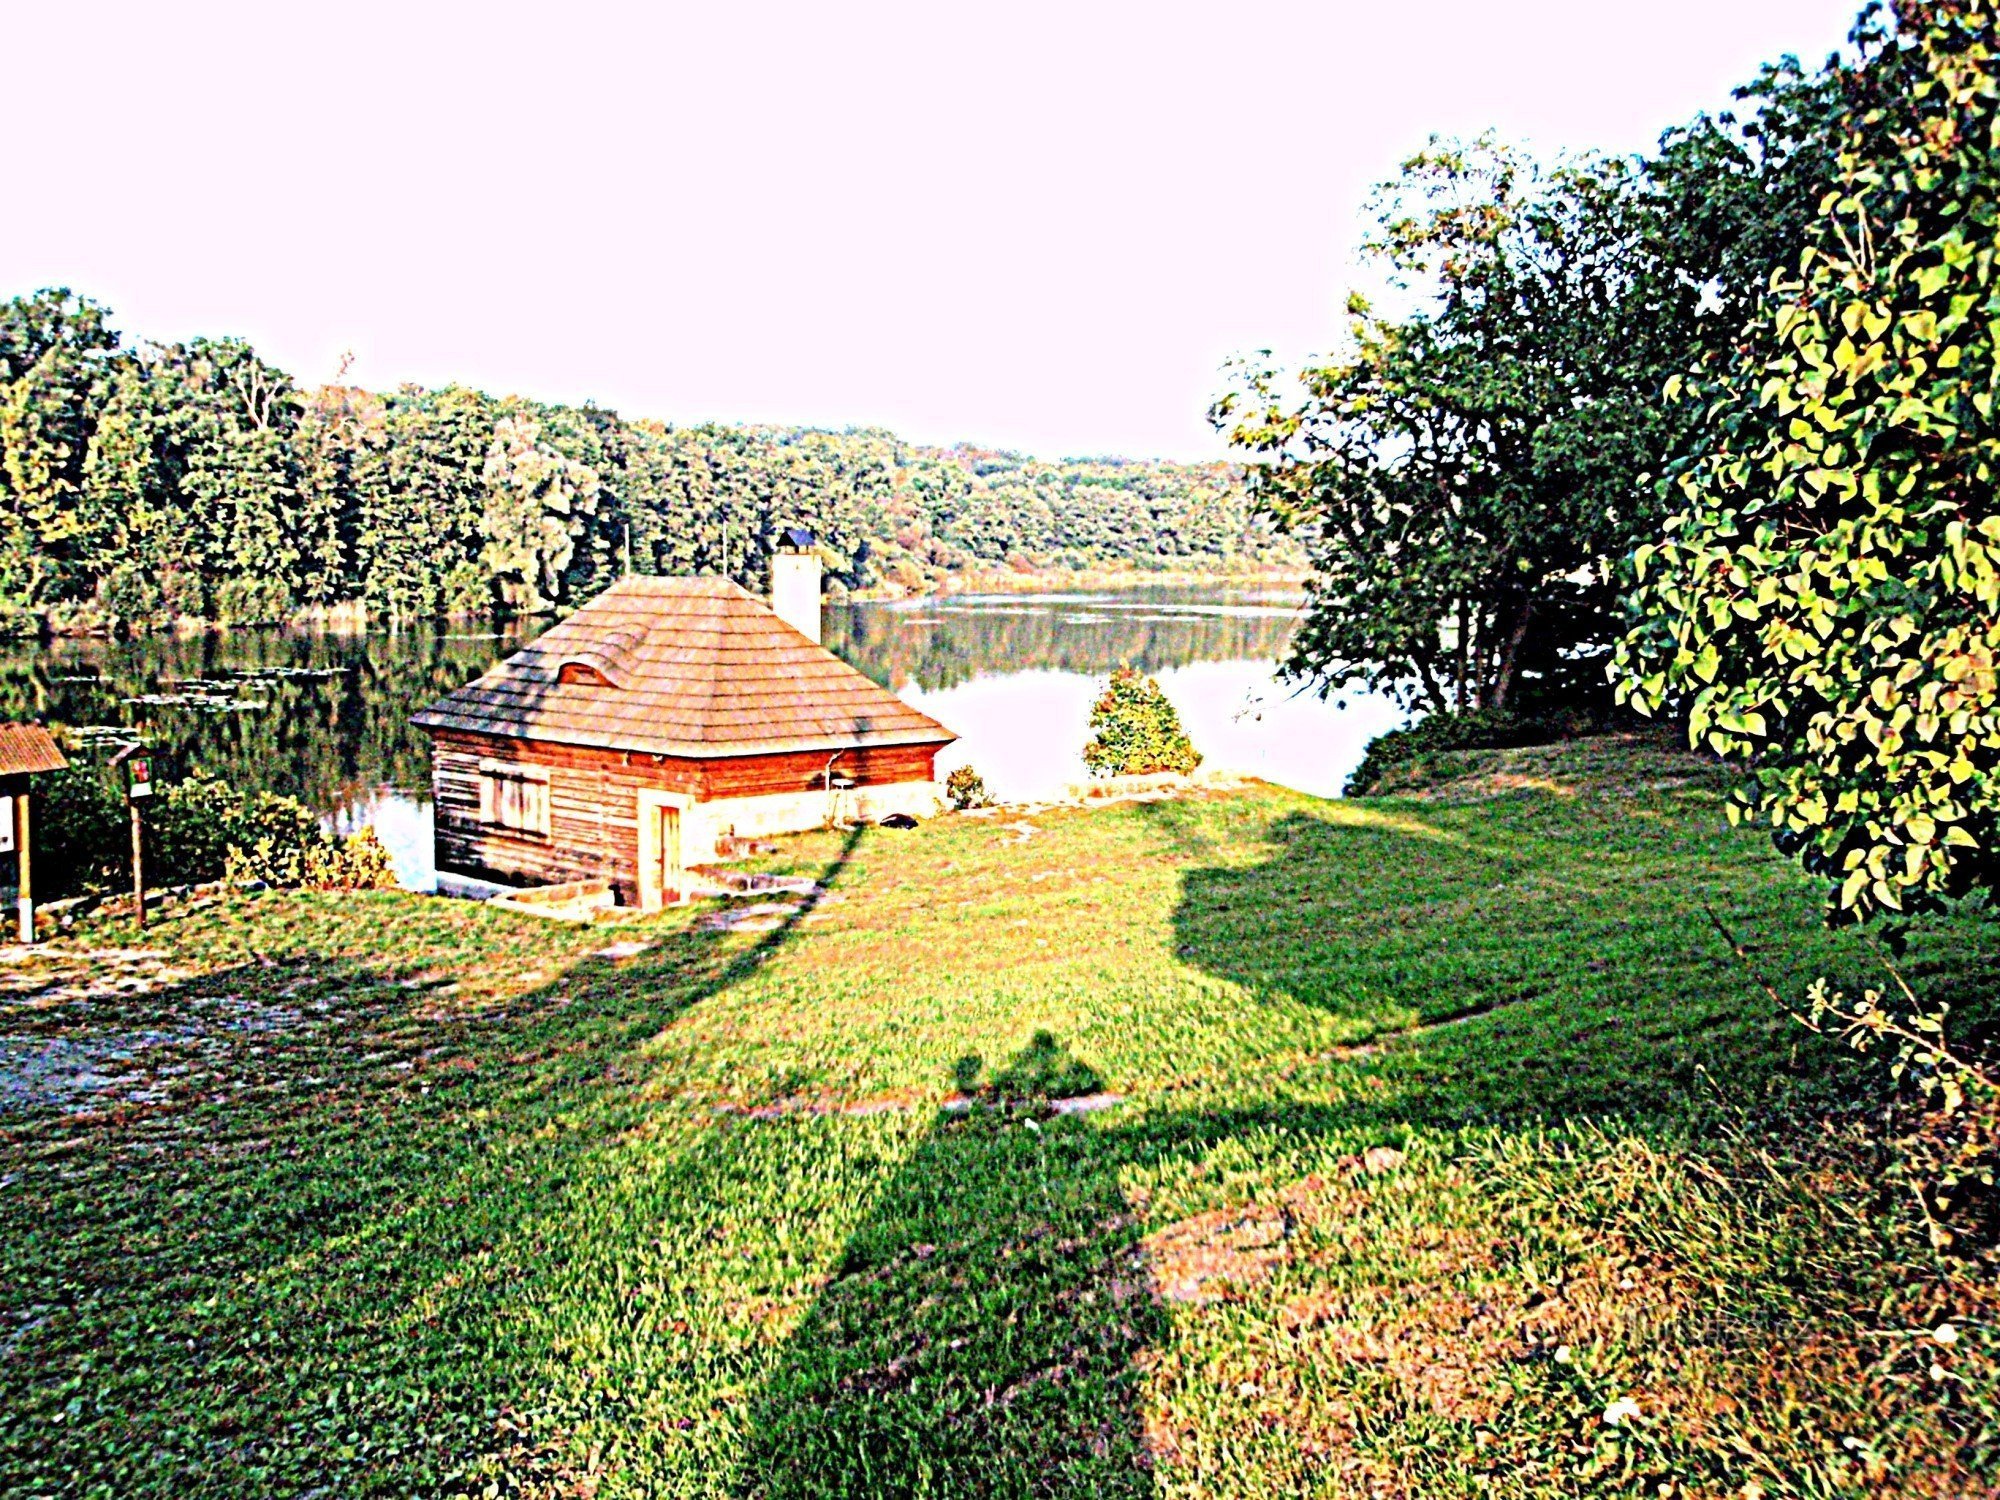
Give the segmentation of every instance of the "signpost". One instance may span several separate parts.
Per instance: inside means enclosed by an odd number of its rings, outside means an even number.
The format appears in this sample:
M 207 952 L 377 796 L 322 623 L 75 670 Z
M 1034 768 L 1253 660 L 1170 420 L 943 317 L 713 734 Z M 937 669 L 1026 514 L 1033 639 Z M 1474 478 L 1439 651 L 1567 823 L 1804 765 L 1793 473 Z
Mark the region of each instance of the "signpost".
M 141 745 L 135 744 L 119 752 L 112 763 L 124 765 L 128 803 L 130 808 L 132 873 L 136 923 L 142 930 L 146 924 L 142 807 L 154 794 L 154 763 L 152 755 Z

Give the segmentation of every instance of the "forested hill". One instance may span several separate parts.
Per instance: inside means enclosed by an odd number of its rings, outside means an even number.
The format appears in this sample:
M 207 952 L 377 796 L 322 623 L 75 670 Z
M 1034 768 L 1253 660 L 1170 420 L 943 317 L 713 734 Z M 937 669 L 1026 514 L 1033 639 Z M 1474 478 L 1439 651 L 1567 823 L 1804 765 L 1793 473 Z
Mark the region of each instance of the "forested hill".
M 1115 459 L 1045 461 L 969 448 L 922 448 L 885 432 L 704 425 L 678 428 L 597 408 L 553 405 L 455 387 L 375 393 L 342 384 L 305 389 L 238 339 L 125 344 L 110 326 L 108 309 L 64 291 L 45 291 L 0 305 L 0 630 L 158 624 L 178 617 L 244 624 L 353 605 L 380 619 L 559 608 L 586 600 L 627 566 L 653 572 L 723 571 L 760 590 L 775 533 L 802 524 L 820 536 L 835 584 L 919 591 L 965 569 L 1218 569 L 1293 560 L 1287 545 L 1253 523 L 1235 468 Z

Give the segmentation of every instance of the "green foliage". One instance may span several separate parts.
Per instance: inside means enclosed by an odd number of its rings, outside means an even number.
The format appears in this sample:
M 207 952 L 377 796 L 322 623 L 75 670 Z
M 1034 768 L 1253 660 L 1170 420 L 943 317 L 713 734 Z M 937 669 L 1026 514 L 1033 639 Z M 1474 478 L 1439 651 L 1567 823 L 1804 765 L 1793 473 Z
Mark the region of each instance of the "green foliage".
M 1854 25 L 1850 49 L 1809 70 L 1792 56 L 1763 67 L 1752 81 L 1736 91 L 1737 108 L 1717 115 L 1704 114 L 1664 135 L 1656 152 L 1643 163 L 1638 207 L 1646 217 L 1654 255 L 1704 289 L 1699 311 L 1703 351 L 1727 349 L 1756 313 L 1769 288 L 1772 268 L 1795 263 L 1831 181 L 1852 120 L 1878 105 L 1886 80 L 1871 63 L 1888 33 L 1884 11 L 1870 4 Z
M 370 828 L 342 838 L 325 832 L 317 815 L 295 799 L 264 792 L 247 793 L 222 780 L 193 778 L 168 787 L 144 809 L 147 884 L 156 887 L 226 879 L 314 889 L 373 889 L 394 887 L 395 877 L 387 852 Z M 129 882 L 130 826 L 127 802 L 112 778 L 87 763 L 74 762 L 66 769 L 35 778 L 38 890 L 46 898 L 125 888 Z
M 1131 667 L 1114 670 L 1092 709 L 1090 724 L 1093 736 L 1082 751 L 1083 760 L 1094 775 L 1104 777 L 1162 772 L 1191 773 L 1202 759 L 1183 728 L 1177 711 L 1154 679 Z
M 96 418 L 117 343 L 103 307 L 56 288 L 0 305 L 0 608 L 17 615 L 59 598 L 63 570 L 87 542 L 86 464 Z
M 36 776 L 32 784 L 32 815 L 35 850 L 34 880 L 39 899 L 50 900 L 78 895 L 107 885 L 122 862 L 129 860 L 129 818 L 123 798 L 104 779 L 95 767 L 73 758 L 66 768 Z
M 322 847 L 309 866 L 307 886 L 324 890 L 397 889 L 397 878 L 389 852 L 371 826 L 365 826 Z
M 1439 712 L 1507 708 L 1524 685 L 1548 698 L 1587 695 L 1585 662 L 1609 649 L 1615 607 L 1614 561 L 1658 524 L 1658 504 L 1632 482 L 1673 444 L 1673 414 L 1654 399 L 1666 373 L 1687 357 L 1700 289 L 1658 264 L 1639 180 L 1625 163 L 1585 157 L 1543 172 L 1520 154 L 1485 138 L 1465 148 L 1434 142 L 1383 194 L 1371 259 L 1421 310 L 1391 319 L 1354 296 L 1346 357 L 1288 376 L 1270 364 L 1239 366 L 1239 384 L 1212 413 L 1235 447 L 1258 460 L 1249 471 L 1257 504 L 1305 534 L 1314 571 L 1307 617 L 1294 639 L 1288 670 L 1326 693 L 1360 685 Z
M 182 881 L 223 880 L 313 889 L 373 889 L 394 887 L 395 879 L 387 853 L 370 828 L 341 839 L 325 830 L 318 815 L 295 799 L 268 793 L 247 794 L 219 781 L 192 779 L 171 787 L 149 823 L 155 849 L 170 878 Z
M 954 809 L 962 810 L 986 806 L 990 799 L 982 776 L 971 765 L 963 765 L 951 771 L 945 781 L 945 798 Z
M 264 838 L 298 845 L 318 830 L 318 819 L 293 799 L 247 794 L 220 779 L 194 777 L 166 787 L 144 811 L 146 851 L 151 883 L 208 882 L 224 877 L 232 848 L 247 848 Z
M 288 807 L 261 810 L 253 822 L 267 831 L 258 832 L 256 827 L 240 831 L 237 837 L 253 839 L 247 843 L 233 843 L 228 850 L 223 879 L 232 884 L 261 883 L 265 885 L 327 891 L 394 889 L 397 883 L 389 853 L 370 827 L 341 838 L 326 834 L 315 824 L 309 832 L 299 828 Z
M 295 439 L 299 399 L 290 381 L 238 340 L 196 340 L 186 345 L 143 345 L 108 367 L 84 462 L 77 540 L 61 585 L 66 596 L 93 594 L 101 581 L 121 576 L 120 603 L 151 605 L 162 616 L 183 615 L 231 621 L 234 611 L 265 618 L 289 608 L 291 587 L 300 579 L 301 556 L 293 529 L 297 490 Z M 130 579 L 145 577 L 149 592 L 134 593 Z
M 2000 303 L 1993 258 L 2000 218 L 1995 11 L 1983 0 L 1915 0 L 1896 9 L 1897 33 L 1871 62 L 1878 86 L 1851 124 L 1810 245 L 1778 275 L 1735 360 L 1703 369 L 1689 383 L 1688 405 L 1703 415 L 1700 451 L 1675 479 L 1682 510 L 1634 559 L 1640 621 L 1619 650 L 1617 691 L 1636 708 L 1685 707 L 1692 739 L 1743 766 L 1730 812 L 1768 825 L 1784 849 L 1829 883 L 1834 914 L 1852 919 L 1928 908 L 2000 876 L 2000 513 L 1994 506 L 2000 439 L 1994 419 Z
M 1410 726 L 1386 732 L 1370 742 L 1361 762 L 1350 775 L 1343 790 L 1346 796 L 1364 796 L 1383 790 L 1393 773 L 1422 769 L 1432 758 L 1459 751 L 1533 745 L 1568 739 L 1602 726 L 1595 720 L 1581 713 L 1519 714 L 1504 710 L 1483 709 L 1460 713 L 1431 715 Z
M 600 484 L 594 468 L 569 458 L 542 439 L 541 425 L 529 417 L 501 417 L 482 472 L 488 496 L 481 516 L 482 564 L 499 588 L 503 603 L 520 613 L 545 612 L 563 592 L 563 577 L 576 554 L 576 537 L 587 529 L 596 509 Z
M 1839 1037 L 1858 1052 L 1882 1051 L 1890 1055 L 1890 1073 L 1922 1101 L 1914 1117 L 1891 1118 L 1898 1173 L 1908 1179 L 1925 1208 L 1930 1238 L 1941 1249 L 1958 1237 L 1947 1224 L 1955 1212 L 1964 1218 L 1965 1199 L 1979 1200 L 1995 1219 L 1993 1193 L 2000 1168 L 2000 1069 L 1948 1036 L 1950 1006 L 1924 1003 L 1892 967 L 1893 994 L 1882 988 L 1866 988 L 1858 999 L 1832 988 L 1823 977 L 1810 986 L 1808 1025 Z

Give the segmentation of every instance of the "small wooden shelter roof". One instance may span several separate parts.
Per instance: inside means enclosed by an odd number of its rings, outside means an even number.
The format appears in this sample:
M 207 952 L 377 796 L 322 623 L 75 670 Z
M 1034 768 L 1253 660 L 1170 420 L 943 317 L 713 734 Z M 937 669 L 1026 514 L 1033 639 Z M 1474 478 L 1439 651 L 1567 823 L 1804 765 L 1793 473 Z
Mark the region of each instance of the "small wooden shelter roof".
M 898 745 L 949 743 L 955 735 L 780 619 L 765 602 L 725 578 L 628 577 L 474 681 L 414 716 L 419 727 L 633 752 L 703 758 Z
M 24 723 L 0 723 L 0 777 L 11 777 L 61 769 L 69 764 L 46 728 L 38 724 Z

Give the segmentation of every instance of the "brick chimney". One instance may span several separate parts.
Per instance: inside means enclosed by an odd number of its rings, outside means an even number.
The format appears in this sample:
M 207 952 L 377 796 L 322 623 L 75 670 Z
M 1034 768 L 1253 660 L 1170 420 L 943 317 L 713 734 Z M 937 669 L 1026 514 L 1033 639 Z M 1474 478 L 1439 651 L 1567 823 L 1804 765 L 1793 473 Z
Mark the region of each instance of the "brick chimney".
M 814 534 L 805 528 L 791 527 L 780 533 L 778 548 L 771 558 L 771 607 L 777 616 L 816 643 L 821 642 L 821 587 L 822 565 Z

